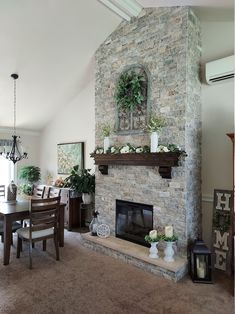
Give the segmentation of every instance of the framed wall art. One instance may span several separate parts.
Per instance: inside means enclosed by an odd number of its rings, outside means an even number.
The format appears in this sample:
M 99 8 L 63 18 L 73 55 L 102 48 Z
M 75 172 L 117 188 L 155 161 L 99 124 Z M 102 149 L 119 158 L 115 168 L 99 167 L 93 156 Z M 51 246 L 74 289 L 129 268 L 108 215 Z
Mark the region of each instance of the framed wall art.
M 58 174 L 66 174 L 64 175 L 70 174 L 71 171 L 74 166 L 78 165 L 80 170 L 84 168 L 84 142 L 76 142 L 74 143 L 65 143 L 57 144 L 57 160 Z

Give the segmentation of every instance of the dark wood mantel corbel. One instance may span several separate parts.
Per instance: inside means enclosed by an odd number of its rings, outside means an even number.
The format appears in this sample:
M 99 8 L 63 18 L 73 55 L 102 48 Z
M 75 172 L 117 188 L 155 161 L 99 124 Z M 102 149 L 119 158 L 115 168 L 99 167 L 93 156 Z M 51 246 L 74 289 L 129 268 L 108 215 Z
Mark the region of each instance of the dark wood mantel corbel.
M 98 165 L 99 171 L 103 174 L 108 175 L 108 165 L 121 165 L 144 166 L 159 166 L 159 174 L 164 178 L 171 179 L 171 168 L 179 165 L 179 159 L 182 152 L 162 152 L 160 153 L 137 153 L 115 154 L 95 154 L 94 156 L 95 164 Z

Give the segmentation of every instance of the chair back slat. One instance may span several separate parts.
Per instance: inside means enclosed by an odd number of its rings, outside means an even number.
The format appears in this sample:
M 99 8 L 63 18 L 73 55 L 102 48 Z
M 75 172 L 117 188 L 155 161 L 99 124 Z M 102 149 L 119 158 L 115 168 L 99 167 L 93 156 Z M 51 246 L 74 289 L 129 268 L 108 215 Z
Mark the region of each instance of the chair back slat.
M 33 199 L 31 200 L 30 221 L 30 237 L 32 237 L 32 232 L 35 231 L 44 230 L 52 228 L 54 228 L 54 232 L 57 232 L 58 224 L 58 216 L 60 200 L 60 196 L 57 197 L 45 199 Z
M 38 198 L 43 198 L 44 196 L 45 190 L 45 186 L 43 185 L 36 185 L 38 186 L 34 186 L 33 189 L 33 197 Z
M 43 224 L 48 224 L 54 222 L 54 215 L 56 215 L 56 211 L 52 211 L 51 209 L 51 214 L 47 215 L 43 215 L 39 217 L 38 218 L 38 214 L 35 218 L 33 214 L 31 215 L 32 219 L 32 225 Z
M 5 185 L 0 185 L 0 195 L 1 197 L 5 197 Z
M 46 197 L 50 198 L 53 198 L 61 195 L 61 189 L 56 187 L 50 187 L 48 191 L 48 196 Z

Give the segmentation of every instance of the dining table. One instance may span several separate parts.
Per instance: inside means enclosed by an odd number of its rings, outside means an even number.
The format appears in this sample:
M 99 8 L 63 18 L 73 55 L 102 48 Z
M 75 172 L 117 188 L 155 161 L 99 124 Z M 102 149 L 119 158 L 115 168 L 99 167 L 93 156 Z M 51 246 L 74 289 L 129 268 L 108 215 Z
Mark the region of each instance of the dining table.
M 25 219 L 29 219 L 29 212 L 31 204 L 30 200 L 19 200 L 11 202 L 0 201 L 0 218 L 3 218 L 3 232 L 4 236 L 3 259 L 3 265 L 8 265 L 10 260 L 10 254 L 12 239 L 12 223 L 16 221 L 21 221 Z M 59 246 L 62 247 L 64 246 L 64 210 L 65 204 L 60 203 L 59 209 L 58 222 L 58 234 Z

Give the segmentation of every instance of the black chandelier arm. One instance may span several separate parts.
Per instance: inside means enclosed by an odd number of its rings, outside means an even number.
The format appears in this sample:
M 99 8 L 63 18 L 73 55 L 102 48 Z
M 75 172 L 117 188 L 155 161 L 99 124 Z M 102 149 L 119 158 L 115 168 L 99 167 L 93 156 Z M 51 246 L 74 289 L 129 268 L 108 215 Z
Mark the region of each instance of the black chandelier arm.
M 23 152 L 23 155 L 20 151 L 18 145 L 21 142 L 16 138 L 19 137 L 15 135 L 11 136 L 13 137 L 13 143 L 12 147 L 11 152 L 7 154 L 6 158 L 12 161 L 14 164 L 22 159 L 27 158 L 27 153 Z

